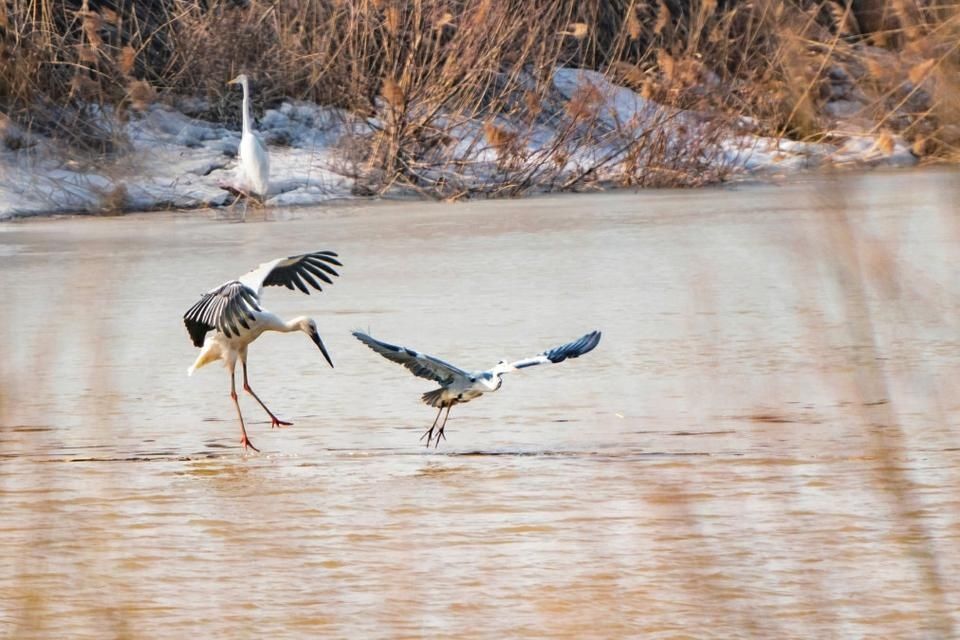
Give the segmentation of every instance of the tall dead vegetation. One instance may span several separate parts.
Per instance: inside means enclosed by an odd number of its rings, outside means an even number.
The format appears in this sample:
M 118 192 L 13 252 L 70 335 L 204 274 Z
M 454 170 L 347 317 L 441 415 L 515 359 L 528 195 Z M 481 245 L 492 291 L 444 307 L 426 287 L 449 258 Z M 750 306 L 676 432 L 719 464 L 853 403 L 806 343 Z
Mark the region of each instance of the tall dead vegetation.
M 919 0 L 796 0 L 792 1 L 758 0 L 747 2 L 696 0 L 692 2 L 619 0 L 598 5 L 596 19 L 607 25 L 587 48 L 595 54 L 586 63 L 610 67 L 615 77 L 649 97 L 682 107 L 747 116 L 755 130 L 766 134 L 808 140 L 854 134 L 899 134 L 914 145 L 915 153 L 957 159 L 960 152 L 960 5 Z
M 758 133 L 809 140 L 856 133 L 904 136 L 918 154 L 957 158 L 960 147 L 960 10 L 951 5 L 910 0 L 851 4 L 849 0 L 737 1 L 615 0 L 587 4 L 571 0 L 356 0 L 235 1 L 7 0 L 0 7 L 0 110 L 20 126 L 64 139 L 78 147 L 107 152 L 123 145 L 114 125 L 157 100 L 186 105 L 194 116 L 237 123 L 240 107 L 223 82 L 241 70 L 255 77 L 257 110 L 286 99 L 301 99 L 338 107 L 366 120 L 371 129 L 343 140 L 343 163 L 357 178 L 361 192 L 379 192 L 398 186 L 434 196 L 455 198 L 480 193 L 517 194 L 531 188 L 582 188 L 605 182 L 647 185 L 695 185 L 724 177 L 710 162 L 718 157 L 719 130 L 734 120 Z M 554 70 L 563 66 L 595 69 L 665 107 L 644 120 L 610 120 L 606 104 L 583 95 L 559 96 L 553 81 Z M 676 123 L 675 107 L 701 114 L 699 123 Z M 612 152 L 587 155 L 586 146 L 600 142 Z M 557 133 L 546 142 L 540 134 L 546 126 Z M 494 170 L 477 166 L 478 158 L 494 163 Z

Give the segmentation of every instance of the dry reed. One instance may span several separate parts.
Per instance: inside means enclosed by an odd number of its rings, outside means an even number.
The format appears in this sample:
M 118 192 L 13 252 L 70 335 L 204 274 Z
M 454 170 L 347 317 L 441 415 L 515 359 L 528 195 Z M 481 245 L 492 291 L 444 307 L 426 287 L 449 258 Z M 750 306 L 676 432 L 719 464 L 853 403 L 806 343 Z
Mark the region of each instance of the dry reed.
M 0 10 L 0 111 L 27 130 L 67 140 L 72 147 L 106 153 L 124 148 L 124 139 L 111 123 L 158 100 L 179 104 L 182 97 L 194 98 L 192 116 L 238 123 L 240 110 L 223 82 L 241 69 L 257 79 L 256 110 L 293 98 L 339 107 L 370 120 L 373 131 L 343 141 L 344 162 L 367 191 L 380 192 L 398 185 L 441 198 L 483 193 L 516 194 L 530 189 L 619 182 L 630 184 L 693 185 L 724 178 L 724 169 L 705 173 L 703 158 L 716 155 L 717 134 L 703 127 L 680 137 L 681 146 L 664 144 L 666 131 L 649 131 L 637 121 L 614 126 L 634 142 L 605 160 L 606 166 L 589 166 L 574 180 L 559 175 L 587 144 L 609 134 L 597 122 L 605 117 L 585 95 L 560 106 L 552 82 L 552 70 L 565 66 L 596 69 L 663 105 L 714 114 L 713 126 L 720 129 L 736 119 L 758 133 L 804 139 L 887 132 L 901 136 L 921 155 L 956 159 L 960 146 L 960 9 L 905 0 L 854 4 L 833 0 L 680 3 L 666 0 L 607 0 L 601 3 L 468 0 L 362 1 L 296 0 L 284 3 L 168 0 L 145 2 L 8 0 Z M 550 154 L 525 152 L 538 122 L 558 129 Z M 497 156 L 496 174 L 487 185 L 466 170 L 486 148 Z M 609 172 L 626 164 L 627 173 L 651 160 L 662 168 L 639 178 L 611 179 Z M 480 126 L 459 145 L 451 145 L 471 122 Z M 488 126 L 509 134 L 509 145 Z

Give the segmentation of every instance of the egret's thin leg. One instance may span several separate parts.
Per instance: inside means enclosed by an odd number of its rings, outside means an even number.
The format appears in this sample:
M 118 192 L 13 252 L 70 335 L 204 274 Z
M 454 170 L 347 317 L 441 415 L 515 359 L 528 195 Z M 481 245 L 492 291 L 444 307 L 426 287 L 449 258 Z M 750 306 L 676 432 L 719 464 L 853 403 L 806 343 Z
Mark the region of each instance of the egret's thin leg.
M 231 397 L 235 405 L 240 423 L 241 429 L 241 444 L 245 452 L 248 447 L 259 453 L 259 449 L 256 448 L 249 439 L 246 432 L 243 417 L 239 406 L 237 394 L 235 388 L 235 367 L 232 366 L 230 371 L 231 379 Z
M 450 411 L 453 405 L 452 404 L 447 407 L 447 412 L 442 423 L 435 439 L 435 448 L 437 448 L 441 437 L 445 440 L 444 430 L 446 422 L 449 417 Z
M 294 423 L 279 420 L 273 413 L 259 398 L 249 385 L 248 381 L 247 366 L 245 361 L 242 362 L 243 374 L 243 389 L 255 398 L 255 399 L 268 414 L 272 420 L 271 428 L 278 428 L 282 426 L 289 426 Z
M 441 405 L 430 429 L 423 434 L 420 439 L 421 441 L 425 437 L 427 438 L 427 442 L 426 447 L 429 447 L 432 438 L 432 434 L 442 412 L 444 407 Z

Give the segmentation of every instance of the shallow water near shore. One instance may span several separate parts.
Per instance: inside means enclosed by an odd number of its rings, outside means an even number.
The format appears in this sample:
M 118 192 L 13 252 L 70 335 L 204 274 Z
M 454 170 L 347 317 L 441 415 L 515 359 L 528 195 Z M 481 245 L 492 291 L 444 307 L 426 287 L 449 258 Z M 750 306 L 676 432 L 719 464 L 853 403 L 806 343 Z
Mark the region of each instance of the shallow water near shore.
M 960 278 L 960 173 L 930 171 L 808 177 L 785 184 L 688 191 L 625 192 L 458 204 L 394 203 L 317 208 L 37 220 L 0 225 L 0 586 L 0 637 L 180 638 L 197 631 L 205 637 L 860 637 L 947 638 L 960 630 Z M 262 336 L 250 349 L 250 380 L 259 396 L 293 427 L 273 430 L 252 397 L 240 396 L 251 439 L 263 453 L 243 456 L 226 373 L 217 363 L 185 376 L 196 355 L 180 319 L 200 293 L 271 258 L 320 248 L 336 250 L 345 264 L 335 284 L 312 296 L 269 287 L 263 304 L 283 317 L 314 316 L 337 368 L 333 368 L 304 334 Z M 596 351 L 575 360 L 507 375 L 499 392 L 453 409 L 444 443 L 427 451 L 418 440 L 435 415 L 418 397 L 433 386 L 375 354 L 349 336 L 358 328 L 472 369 L 527 356 L 600 328 L 604 337 Z

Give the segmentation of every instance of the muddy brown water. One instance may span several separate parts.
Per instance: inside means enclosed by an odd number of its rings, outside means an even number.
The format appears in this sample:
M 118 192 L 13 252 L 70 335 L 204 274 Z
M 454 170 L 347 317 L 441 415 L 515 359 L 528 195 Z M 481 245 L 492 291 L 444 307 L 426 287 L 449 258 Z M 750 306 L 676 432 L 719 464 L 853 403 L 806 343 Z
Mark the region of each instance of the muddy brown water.
M 949 638 L 960 634 L 960 277 L 960 173 L 930 171 L 804 178 L 787 184 L 708 190 L 568 196 L 452 205 L 409 203 L 250 212 L 242 223 L 231 213 L 154 214 L 105 219 L 70 218 L 0 224 L 0 637 L 104 638 L 263 637 Z M 268 289 L 263 303 L 282 316 L 314 315 L 337 367 L 331 370 L 305 335 L 266 335 L 250 348 L 251 382 L 262 398 L 294 427 L 272 431 L 252 398 L 240 398 L 259 455 L 241 455 L 226 373 L 218 364 L 185 376 L 196 354 L 179 319 L 199 293 L 269 258 L 314 249 L 336 249 L 344 262 L 341 279 L 318 296 Z M 453 409 L 445 442 L 428 452 L 417 440 L 434 415 L 418 398 L 432 386 L 371 352 L 348 334 L 357 327 L 472 368 L 526 356 L 599 328 L 604 338 L 596 351 L 580 359 L 508 375 L 500 392 Z

